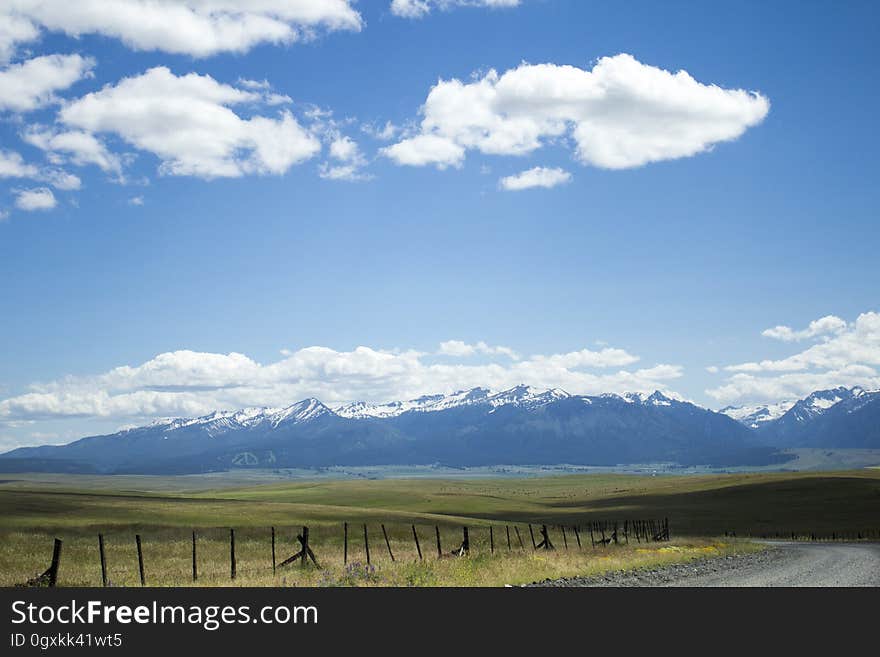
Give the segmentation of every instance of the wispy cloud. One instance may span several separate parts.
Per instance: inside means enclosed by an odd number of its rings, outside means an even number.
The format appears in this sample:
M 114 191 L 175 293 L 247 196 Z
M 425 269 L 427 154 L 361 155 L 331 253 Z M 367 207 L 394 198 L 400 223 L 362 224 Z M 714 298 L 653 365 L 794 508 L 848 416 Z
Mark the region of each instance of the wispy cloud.
M 772 401 L 803 396 L 818 389 L 859 385 L 870 388 L 880 388 L 880 375 L 877 368 L 880 364 L 880 312 L 865 312 L 853 322 L 847 322 L 835 316 L 827 316 L 812 322 L 806 330 L 796 332 L 784 326 L 771 329 L 773 336 L 789 342 L 811 338 L 821 341 L 785 358 L 743 362 L 721 368 L 729 375 L 723 385 L 707 390 L 707 394 L 721 402 L 730 403 L 737 401 Z
M 533 167 L 533 168 L 501 179 L 500 184 L 501 188 L 508 191 L 518 191 L 535 188 L 552 188 L 570 182 L 573 176 L 570 173 L 560 168 Z

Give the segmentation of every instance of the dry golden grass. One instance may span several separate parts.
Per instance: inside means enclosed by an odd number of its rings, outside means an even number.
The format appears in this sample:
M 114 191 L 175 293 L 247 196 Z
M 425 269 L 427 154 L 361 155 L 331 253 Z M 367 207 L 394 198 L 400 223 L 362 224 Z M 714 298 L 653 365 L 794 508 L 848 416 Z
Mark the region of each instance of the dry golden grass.
M 153 528 L 142 535 L 146 581 L 149 586 L 497 586 L 625 569 L 640 568 L 758 549 L 753 543 L 731 539 L 684 539 L 658 543 L 643 543 L 591 548 L 589 538 L 582 535 L 582 548 L 578 550 L 574 536 L 569 533 L 567 550 L 557 529 L 551 534 L 557 549 L 552 551 L 533 551 L 526 527 L 520 527 L 526 549 L 520 549 L 512 531 L 512 549 L 508 552 L 504 527 L 496 527 L 496 553 L 490 552 L 486 528 L 471 528 L 471 555 L 453 558 L 447 554 L 461 543 L 461 529 L 447 526 L 441 530 L 444 558 L 438 558 L 433 527 L 418 527 L 423 557 L 419 561 L 409 526 L 386 526 L 395 561 L 391 561 L 379 525 L 369 525 L 371 564 L 366 563 L 362 526 L 351 527 L 348 566 L 344 566 L 341 540 L 330 541 L 329 531 L 341 534 L 340 525 L 317 525 L 312 528 L 312 545 L 322 569 L 292 564 L 273 573 L 269 530 L 236 530 L 236 580 L 230 580 L 229 530 L 205 529 L 197 535 L 198 581 L 193 584 L 191 570 L 191 535 L 177 528 Z M 47 568 L 54 535 L 16 531 L 7 533 L 0 547 L 0 585 L 8 586 L 19 583 Z M 64 532 L 60 536 L 64 542 L 58 585 L 63 586 L 101 586 L 101 576 L 97 537 L 77 532 Z M 109 583 L 113 586 L 140 586 L 134 535 L 126 531 L 113 530 L 104 535 Z M 293 541 L 294 528 L 277 531 L 277 558 L 279 562 L 296 551 Z

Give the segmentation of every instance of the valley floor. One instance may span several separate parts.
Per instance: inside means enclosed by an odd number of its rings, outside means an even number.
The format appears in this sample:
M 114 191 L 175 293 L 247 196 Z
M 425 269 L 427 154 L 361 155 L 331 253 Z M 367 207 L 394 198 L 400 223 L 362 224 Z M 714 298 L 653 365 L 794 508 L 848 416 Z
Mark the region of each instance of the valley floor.
M 522 478 L 300 480 L 256 485 L 250 480 L 183 477 L 108 477 L 49 475 L 7 475 L 0 483 L 0 586 L 23 582 L 47 567 L 55 537 L 64 541 L 61 585 L 100 585 L 97 534 L 104 536 L 110 583 L 116 585 L 139 585 L 135 535 L 142 537 L 147 584 L 174 586 L 191 585 L 192 533 L 197 537 L 200 585 L 230 584 L 230 529 L 235 529 L 238 585 L 502 585 L 688 561 L 711 554 L 726 556 L 756 549 L 748 537 L 828 536 L 878 539 L 880 531 L 880 469 L 837 472 L 724 474 L 677 476 L 598 474 Z M 312 546 L 324 570 L 287 568 L 272 575 L 271 528 L 276 529 L 276 563 L 295 552 L 295 536 L 305 524 L 310 528 Z M 661 520 L 668 517 L 673 541 L 669 543 L 646 543 L 622 532 L 636 520 Z M 593 549 L 588 527 L 591 523 L 618 522 L 620 545 Z M 444 555 L 461 544 L 463 527 L 470 529 L 471 555 L 466 559 L 437 558 L 436 535 L 439 531 Z M 546 523 L 556 549 L 552 554 L 533 551 L 529 524 L 537 537 L 539 527 Z M 348 568 L 344 568 L 344 523 L 349 524 Z M 412 528 L 417 532 L 424 559 L 419 561 Z M 372 554 L 368 567 L 364 537 L 365 525 Z

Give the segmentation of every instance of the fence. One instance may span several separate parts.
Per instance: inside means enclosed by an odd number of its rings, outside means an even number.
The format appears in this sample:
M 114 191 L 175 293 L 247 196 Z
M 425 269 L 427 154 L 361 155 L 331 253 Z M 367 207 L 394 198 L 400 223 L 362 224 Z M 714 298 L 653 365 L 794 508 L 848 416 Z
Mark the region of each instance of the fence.
M 603 549 L 613 545 L 668 541 L 670 537 L 669 520 L 654 520 L 597 521 L 584 525 L 527 524 L 532 551 Z M 272 574 L 298 563 L 298 567 L 322 568 L 316 553 L 321 548 L 313 544 L 308 526 L 303 526 L 296 538 L 299 547 L 295 553 L 279 561 L 276 555 L 276 529 L 273 525 L 267 532 L 267 556 L 271 556 Z M 460 558 L 470 555 L 475 548 L 471 533 L 475 528 L 467 526 L 460 527 L 460 543 L 458 538 L 444 548 L 439 525 L 433 525 L 437 556 L 428 558 L 422 549 L 422 541 L 416 524 L 410 524 L 404 534 L 411 534 L 418 560 Z M 496 529 L 501 531 L 501 523 L 477 528 L 488 533 L 488 551 L 491 555 L 527 551 L 518 523 L 503 524 L 505 541 L 496 544 Z M 56 586 L 61 559 L 62 540 L 55 538 L 51 564 L 46 571 L 18 586 Z M 147 586 L 149 571 L 145 563 L 145 544 L 150 545 L 139 533 L 134 535 L 134 546 L 136 551 L 138 575 L 141 586 Z M 100 532 L 97 537 L 98 561 L 103 586 L 109 586 L 108 561 L 104 535 Z M 194 529 L 191 534 L 191 579 L 194 584 L 199 578 L 199 534 Z M 237 575 L 236 539 L 235 529 L 229 528 L 229 580 L 234 581 Z M 362 544 L 367 564 L 371 565 L 376 546 L 371 550 L 369 526 L 362 522 Z M 348 565 L 351 541 L 348 521 L 342 524 L 342 565 Z M 385 549 L 391 562 L 397 561 L 386 526 L 383 522 L 380 528 Z

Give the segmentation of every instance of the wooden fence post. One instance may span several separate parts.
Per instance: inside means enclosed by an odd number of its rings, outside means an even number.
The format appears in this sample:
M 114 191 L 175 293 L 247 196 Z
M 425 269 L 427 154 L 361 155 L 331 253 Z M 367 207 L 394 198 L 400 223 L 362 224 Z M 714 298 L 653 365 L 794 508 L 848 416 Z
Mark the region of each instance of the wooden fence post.
M 523 551 L 525 550 L 522 538 L 519 531 L 518 526 L 515 525 L 514 528 L 518 541 L 520 547 Z
M 99 533 L 98 537 L 100 560 L 101 571 L 102 581 L 102 586 L 105 587 L 107 586 L 107 574 L 105 554 L 104 541 L 103 535 Z
M 417 550 L 418 555 L 420 562 L 422 559 L 422 553 L 420 547 L 419 539 L 416 530 L 414 523 L 412 529 L 413 536 Z
M 370 559 L 370 555 L 368 538 L 368 534 L 367 525 L 363 524 L 364 541 L 367 564 L 369 565 L 371 563 Z
M 136 545 L 137 551 L 139 572 L 141 584 L 143 586 L 145 586 L 145 579 L 143 557 L 141 541 L 141 536 L 138 534 L 136 534 Z
M 348 557 L 348 523 L 344 521 L 344 565 L 347 565 Z
M 564 548 L 566 550 L 568 550 L 567 538 L 565 529 L 564 525 L 560 526 L 563 538 Z
M 572 527 L 575 534 L 578 548 L 580 551 L 581 547 L 581 542 L 579 534 L 578 526 L 576 525 Z
M 388 552 L 393 563 L 395 560 L 390 544 L 389 540 L 384 524 L 381 524 L 381 527 Z
M 625 519 L 624 524 L 624 534 L 625 542 L 628 546 L 628 529 L 629 521 Z
M 276 573 L 276 543 L 275 528 L 273 525 L 271 528 L 271 552 L 273 575 L 277 574 Z
M 590 525 L 590 529 L 591 547 L 595 549 L 595 542 L 593 530 L 593 522 L 591 522 Z
M 230 528 L 230 577 L 233 581 L 236 577 L 236 567 L 235 544 L 235 538 L 234 529 Z
M 494 555 L 494 535 L 493 528 L 490 524 L 489 530 L 490 538 L 490 553 Z
M 307 566 L 308 557 L 310 549 L 309 544 L 309 526 L 303 526 L 302 531 L 302 540 L 300 541 L 302 546 L 301 568 L 303 569 Z
M 55 587 L 57 583 L 58 571 L 60 566 L 60 562 L 62 546 L 62 540 L 55 538 L 53 546 L 53 554 L 48 576 L 48 587 Z
M 193 582 L 196 582 L 198 578 L 197 565 L 196 537 L 196 532 L 194 530 L 192 533 L 192 578 Z M 274 562 L 273 564 L 273 571 L 274 569 Z
M 438 558 L 442 558 L 442 552 L 440 534 L 439 530 L 439 526 L 435 525 L 436 541 L 437 548 Z
M 555 549 L 550 539 L 546 523 L 541 528 L 540 533 L 542 540 L 537 544 L 536 549 L 553 550 Z
M 511 543 L 509 526 L 507 524 L 505 527 L 506 531 L 507 545 L 508 552 L 511 551 Z
M 533 529 L 531 524 L 528 525 L 531 538 L 531 541 L 533 546 L 533 550 L 537 550 L 537 543 L 536 545 Z

